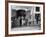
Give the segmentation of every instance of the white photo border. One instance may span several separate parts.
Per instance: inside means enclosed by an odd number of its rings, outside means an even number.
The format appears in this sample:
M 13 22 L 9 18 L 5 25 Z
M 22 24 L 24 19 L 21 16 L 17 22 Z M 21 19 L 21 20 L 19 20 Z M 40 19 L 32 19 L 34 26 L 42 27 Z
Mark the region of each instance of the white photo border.
M 43 32 L 43 5 L 41 4 L 29 4 L 17 3 L 8 3 L 8 34 L 20 34 L 24 33 L 22 34 L 27 33 L 39 33 Z M 40 7 L 41 17 L 41 30 L 37 30 L 31 31 L 33 30 L 27 31 L 11 31 L 11 5 L 23 6 L 39 6 Z

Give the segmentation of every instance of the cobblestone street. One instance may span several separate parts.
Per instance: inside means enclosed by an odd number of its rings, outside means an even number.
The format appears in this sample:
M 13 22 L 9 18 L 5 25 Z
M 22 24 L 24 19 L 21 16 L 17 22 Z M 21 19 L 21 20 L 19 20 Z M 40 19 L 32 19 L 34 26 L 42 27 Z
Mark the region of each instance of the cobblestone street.
M 19 31 L 22 30 L 20 31 L 27 30 L 40 30 L 40 27 L 38 26 L 30 26 L 26 27 L 20 27 L 14 28 L 11 30 L 15 31 Z

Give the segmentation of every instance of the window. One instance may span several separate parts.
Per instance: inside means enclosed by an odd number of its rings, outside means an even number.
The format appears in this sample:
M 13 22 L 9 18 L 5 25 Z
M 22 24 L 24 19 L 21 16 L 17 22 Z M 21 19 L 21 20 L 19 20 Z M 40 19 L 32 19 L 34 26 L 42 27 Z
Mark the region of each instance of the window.
M 36 12 L 39 12 L 40 11 L 40 7 L 36 7 Z

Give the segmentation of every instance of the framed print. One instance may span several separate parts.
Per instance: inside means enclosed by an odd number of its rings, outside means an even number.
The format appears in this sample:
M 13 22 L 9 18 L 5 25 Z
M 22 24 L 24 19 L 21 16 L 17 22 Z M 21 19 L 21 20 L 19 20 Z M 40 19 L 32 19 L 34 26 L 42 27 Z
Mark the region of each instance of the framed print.
M 6 28 L 5 26 L 6 34 L 6 35 L 10 36 L 14 36 L 27 35 L 31 35 L 44 34 L 45 32 L 45 3 L 43 2 L 24 2 L 20 1 L 22 2 L 18 1 L 8 1 L 6 5 L 7 5 L 6 8 L 6 13 L 5 11 L 6 15 L 5 18 L 6 16 L 6 21 L 5 19 L 6 23 L 5 21 L 6 26 L 5 24 Z

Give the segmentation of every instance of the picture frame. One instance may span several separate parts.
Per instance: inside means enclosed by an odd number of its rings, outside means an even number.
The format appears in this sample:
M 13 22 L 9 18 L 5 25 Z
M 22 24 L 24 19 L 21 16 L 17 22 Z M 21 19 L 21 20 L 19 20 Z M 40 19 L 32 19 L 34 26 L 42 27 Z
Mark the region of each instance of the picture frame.
M 6 1 L 6 3 L 5 3 L 5 36 L 39 35 L 38 34 L 45 34 L 45 3 L 43 2 Z M 11 21 L 12 16 L 14 16 L 14 14 L 16 15 L 16 13 L 17 13 L 17 18 L 19 18 L 20 17 L 21 20 L 21 16 L 24 16 L 25 19 L 28 19 L 25 17 L 25 15 L 27 16 L 30 14 L 30 16 L 33 16 L 31 17 L 32 19 L 34 18 L 35 19 L 36 18 L 36 23 L 38 23 L 38 21 L 37 21 L 37 17 L 39 17 L 41 21 L 39 22 L 40 25 L 38 26 L 38 28 L 37 28 L 37 25 L 35 25 L 36 27 L 32 27 L 32 24 L 34 26 L 35 23 L 34 23 L 34 20 L 33 23 L 32 23 L 32 21 L 31 21 L 31 31 L 30 28 L 28 27 L 28 24 L 29 22 L 26 23 L 26 24 L 24 24 L 24 26 L 23 26 L 23 22 L 22 23 L 19 21 L 21 25 L 20 26 L 17 25 L 16 27 L 16 24 L 14 26 L 11 27 L 11 22 L 13 22 Z M 22 10 L 20 10 L 20 12 L 22 11 L 22 12 L 24 12 L 24 13 L 22 13 L 22 15 L 21 15 L 21 13 L 19 14 L 19 13 L 17 13 L 19 9 L 22 9 Z M 34 12 L 34 13 L 33 12 L 30 14 L 30 11 L 32 11 L 33 10 L 34 11 L 35 10 L 36 12 Z M 34 13 L 36 13 L 35 16 L 33 17 Z M 29 14 L 28 13 L 26 13 L 26 11 L 29 12 Z M 16 28 L 14 29 L 14 26 L 15 26 Z M 16 12 L 16 13 L 13 13 L 13 12 Z M 32 9 L 30 10 L 30 9 Z M 41 11 L 39 12 L 39 11 Z M 40 17 L 40 16 L 42 16 Z M 25 26 L 25 25 L 27 25 Z M 27 27 L 25 28 L 25 27 Z M 34 28 L 36 28 L 34 29 Z M 25 11 L 24 10 L 25 10 Z M 17 12 L 16 12 L 17 11 Z M 12 13 L 11 12 L 12 12 Z M 33 13 L 33 14 L 32 13 Z M 25 14 L 25 15 L 24 14 Z M 27 14 L 27 15 L 26 14 Z M 32 14 L 32 15 L 31 15 Z M 36 16 L 36 17 L 35 16 Z M 33 17 L 33 18 L 32 17 Z M 35 17 L 35 18 L 34 17 Z M 12 19 L 13 20 L 13 19 Z M 18 19 L 17 19 L 18 20 Z M 24 20 L 25 21 L 25 20 Z M 16 22 L 15 22 L 16 23 Z M 29 25 L 30 26 L 30 25 Z M 33 29 L 32 29 L 33 28 Z M 12 31 L 11 30 L 12 30 Z M 17 31 L 18 30 L 18 31 Z

